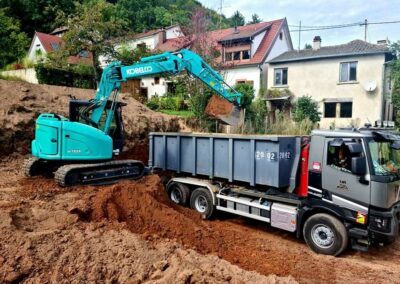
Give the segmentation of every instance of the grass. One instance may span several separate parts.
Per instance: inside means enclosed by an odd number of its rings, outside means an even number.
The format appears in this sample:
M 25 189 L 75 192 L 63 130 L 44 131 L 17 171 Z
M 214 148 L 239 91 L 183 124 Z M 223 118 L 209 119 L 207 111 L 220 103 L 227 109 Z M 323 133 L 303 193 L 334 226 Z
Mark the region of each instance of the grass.
M 0 74 L 0 79 L 10 81 L 26 81 L 21 78 L 16 76 L 9 76 Z
M 169 115 L 173 115 L 182 117 L 187 118 L 194 116 L 193 112 L 192 111 L 184 110 L 180 111 L 170 110 L 158 110 L 161 112 Z

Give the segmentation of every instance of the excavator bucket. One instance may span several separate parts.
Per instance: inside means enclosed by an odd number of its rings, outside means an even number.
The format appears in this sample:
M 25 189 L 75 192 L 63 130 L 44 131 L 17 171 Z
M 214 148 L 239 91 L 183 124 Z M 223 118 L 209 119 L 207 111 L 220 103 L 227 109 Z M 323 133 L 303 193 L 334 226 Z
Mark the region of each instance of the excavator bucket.
M 236 126 L 241 122 L 242 114 L 242 109 L 225 99 L 221 97 L 216 95 L 212 95 L 207 105 L 205 110 L 205 114 L 213 117 L 229 125 Z

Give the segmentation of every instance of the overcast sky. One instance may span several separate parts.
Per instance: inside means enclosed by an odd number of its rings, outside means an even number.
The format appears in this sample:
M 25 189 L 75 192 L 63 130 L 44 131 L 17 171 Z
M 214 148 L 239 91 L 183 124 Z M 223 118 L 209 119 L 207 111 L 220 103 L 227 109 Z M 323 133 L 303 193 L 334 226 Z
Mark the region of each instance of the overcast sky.
M 296 1 L 284 0 L 277 0 L 273 1 L 269 0 L 223 0 L 223 6 L 222 11 L 225 16 L 230 17 L 237 9 L 245 16 L 246 21 L 250 20 L 253 13 L 256 13 L 265 21 L 286 17 L 289 25 L 299 25 L 299 20 L 303 26 L 322 26 L 344 24 L 362 22 L 366 19 L 370 22 L 395 21 L 400 19 L 400 0 L 337 0 L 333 1 L 315 0 L 300 0 Z M 312 40 L 315 35 L 320 35 L 322 39 L 322 45 L 331 45 L 345 43 L 354 39 L 364 39 L 364 26 L 357 26 L 348 28 L 314 31 L 305 31 L 301 33 L 301 47 L 303 48 L 306 43 L 312 43 Z M 395 24 L 377 25 L 368 25 L 367 41 L 375 44 L 377 40 L 389 38 L 392 41 L 400 40 L 400 23 Z M 220 0 L 199 0 L 204 6 L 220 11 Z M 299 36 L 298 32 L 291 32 L 292 41 L 295 48 L 298 48 Z M 289 26 L 290 30 L 298 30 L 298 28 Z

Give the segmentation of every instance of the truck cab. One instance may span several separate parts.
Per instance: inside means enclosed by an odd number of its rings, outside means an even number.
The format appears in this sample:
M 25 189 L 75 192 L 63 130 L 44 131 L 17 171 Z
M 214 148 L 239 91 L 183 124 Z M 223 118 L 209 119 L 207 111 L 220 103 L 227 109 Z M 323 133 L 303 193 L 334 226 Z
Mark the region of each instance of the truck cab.
M 359 246 L 367 246 L 373 243 L 391 243 L 397 237 L 400 207 L 399 199 L 400 177 L 400 136 L 383 129 L 363 129 L 359 130 L 340 130 L 334 131 L 314 130 L 311 136 L 309 159 L 308 201 L 314 207 L 322 207 L 330 210 L 344 222 L 348 231 L 353 247 L 363 249 Z

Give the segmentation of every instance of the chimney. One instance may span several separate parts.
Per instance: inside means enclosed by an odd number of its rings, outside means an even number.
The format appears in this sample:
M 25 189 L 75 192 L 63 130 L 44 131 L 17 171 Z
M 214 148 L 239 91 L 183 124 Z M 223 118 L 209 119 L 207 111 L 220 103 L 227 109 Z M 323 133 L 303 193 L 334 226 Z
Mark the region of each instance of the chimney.
M 164 43 L 166 40 L 166 33 L 165 29 L 161 29 L 163 30 L 159 31 L 158 35 L 159 39 L 159 42 L 158 40 L 159 44 L 160 44 Z
M 319 50 L 321 47 L 321 37 L 319 36 L 315 36 L 313 40 L 313 50 Z
M 377 43 L 379 45 L 387 45 L 388 43 L 388 41 L 386 40 L 378 40 Z

